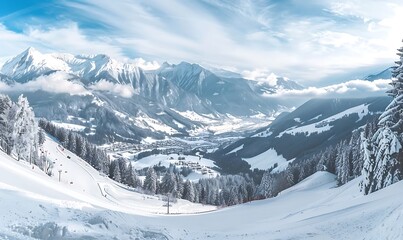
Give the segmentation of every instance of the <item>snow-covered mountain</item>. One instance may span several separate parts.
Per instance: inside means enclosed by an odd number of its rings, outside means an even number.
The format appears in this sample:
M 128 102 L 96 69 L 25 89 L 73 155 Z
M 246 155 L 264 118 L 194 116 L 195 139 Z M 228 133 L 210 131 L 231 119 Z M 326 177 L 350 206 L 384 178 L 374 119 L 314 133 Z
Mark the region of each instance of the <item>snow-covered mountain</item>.
M 390 79 L 392 76 L 392 67 L 390 67 L 378 73 L 369 75 L 364 78 L 366 80 L 372 81 L 380 79 Z
M 283 113 L 267 127 L 261 129 L 249 136 L 219 150 L 216 153 L 215 159 L 220 158 L 219 156 L 237 156 L 248 162 L 252 168 L 268 169 L 275 165 L 278 166 L 279 170 L 283 170 L 287 167 L 288 161 L 295 159 L 301 159 L 349 137 L 354 130 L 363 126 L 370 120 L 382 113 L 390 101 L 389 97 L 374 97 L 376 98 L 352 99 L 314 99 L 305 103 L 290 113 Z
M 43 54 L 33 48 L 29 48 L 4 64 L 1 70 L 2 75 L 1 79 L 8 84 L 19 86 L 19 91 L 23 91 L 25 86 L 32 86 L 37 79 L 41 77 L 63 80 L 74 84 L 75 88 L 83 88 L 80 95 L 70 95 L 67 88 L 64 93 L 56 93 L 42 87 L 36 87 L 43 93 L 37 94 L 30 89 L 26 94 L 33 106 L 37 116 L 68 123 L 78 124 L 86 128 L 87 134 L 121 140 L 140 140 L 148 136 L 155 138 L 163 138 L 167 135 L 190 135 L 208 131 L 217 132 L 208 127 L 239 123 L 245 118 L 249 131 L 251 126 L 259 127 L 263 123 L 267 123 L 277 112 L 284 109 L 276 100 L 264 98 L 264 94 L 275 93 L 277 89 L 292 89 L 301 87 L 296 83 L 279 78 L 276 85 L 270 85 L 237 77 L 221 77 L 197 64 L 182 62 L 178 64 L 172 64 L 164 63 L 158 70 L 144 70 L 135 64 L 119 62 L 103 54 L 89 56 L 54 53 L 55 54 Z M 245 127 L 240 125 L 236 130 Z

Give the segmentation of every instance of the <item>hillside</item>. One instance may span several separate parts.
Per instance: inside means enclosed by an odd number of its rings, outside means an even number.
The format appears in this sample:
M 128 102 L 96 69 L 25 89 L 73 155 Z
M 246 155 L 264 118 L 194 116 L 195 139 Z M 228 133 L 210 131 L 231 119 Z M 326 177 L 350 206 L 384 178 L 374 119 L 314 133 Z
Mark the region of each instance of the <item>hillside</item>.
M 222 156 L 237 156 L 248 162 L 252 168 L 266 169 L 272 167 L 277 163 L 283 170 L 287 165 L 287 161 L 304 158 L 342 140 L 349 138 L 354 130 L 363 126 L 369 121 L 383 112 L 383 111 L 390 101 L 389 97 L 372 97 L 374 98 L 338 99 L 313 99 L 305 103 L 290 113 L 284 113 L 276 118 L 269 126 L 261 129 L 252 134 L 248 137 L 241 139 L 230 145 L 218 150 L 213 154 L 212 158 L 218 159 Z
M 100 175 L 83 161 L 66 150 L 60 150 L 57 143 L 47 138 L 45 149 L 58 166 L 63 168 L 62 182 L 57 182 L 57 176 L 50 178 L 37 169 L 33 169 L 22 162 L 18 162 L 1 152 L 0 171 L 0 198 L 2 202 L 0 228 L 0 237 L 7 239 L 85 239 L 90 237 L 98 239 L 136 239 L 206 239 L 281 239 L 285 238 L 300 239 L 377 239 L 381 232 L 384 239 L 398 239 L 403 237 L 399 224 L 402 210 L 402 186 L 401 182 L 364 197 L 358 190 L 358 178 L 336 189 L 335 175 L 324 172 L 318 172 L 295 186 L 283 192 L 276 198 L 258 201 L 201 214 L 196 212 L 214 210 L 213 207 L 194 204 L 182 200 L 172 206 L 174 213 L 193 213 L 182 215 L 161 215 L 165 209 L 160 201 L 154 197 L 133 192 Z M 66 155 L 70 156 L 72 160 L 67 160 Z M 71 175 L 71 166 L 75 171 Z
M 98 207 L 124 211 L 130 211 L 143 214 L 152 213 L 166 213 L 166 207 L 162 207 L 163 203 L 156 197 L 139 193 L 134 190 L 112 180 L 100 173 L 83 160 L 62 147 L 48 136 L 43 147 L 46 155 L 54 162 L 53 174 L 51 178 L 45 174 L 36 166 L 32 168 L 27 162 L 22 161 L 18 162 L 0 150 L 1 158 L 0 162 L 3 173 L 0 178 L 0 182 L 8 188 L 14 189 L 25 193 L 31 196 L 40 195 L 50 199 L 55 199 L 59 201 L 84 202 L 86 206 L 92 205 Z M 183 200 L 178 200 L 178 203 L 173 205 L 171 211 L 174 213 L 188 213 L 213 210 L 216 207 L 193 204 Z M 59 173 L 61 169 L 61 182 L 58 181 Z

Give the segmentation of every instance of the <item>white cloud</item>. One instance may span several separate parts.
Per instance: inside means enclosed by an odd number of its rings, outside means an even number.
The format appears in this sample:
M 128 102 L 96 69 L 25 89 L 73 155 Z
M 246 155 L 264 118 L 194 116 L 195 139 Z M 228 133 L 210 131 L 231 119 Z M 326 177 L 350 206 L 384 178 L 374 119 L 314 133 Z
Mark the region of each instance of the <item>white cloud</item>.
M 265 82 L 272 86 L 275 86 L 277 83 L 277 78 L 279 77 L 272 72 L 268 70 L 264 69 L 257 69 L 250 71 L 246 70 L 242 72 L 242 76 L 247 79 L 256 81 L 261 82 Z
M 133 96 L 134 92 L 134 91 L 133 87 L 129 85 L 117 84 L 104 80 L 102 80 L 90 86 L 89 88 L 93 90 L 104 91 L 106 91 L 111 93 L 116 94 L 122 97 L 129 98 Z
M 146 61 L 145 59 L 141 58 L 136 58 L 132 60 L 130 59 L 129 59 L 126 61 L 134 65 L 141 68 L 145 70 L 154 70 L 159 68 L 160 66 L 160 64 L 156 61 Z
M 316 35 L 318 43 L 322 45 L 327 45 L 338 48 L 342 47 L 346 45 L 352 45 L 356 44 L 360 41 L 359 37 L 346 33 L 340 32 L 324 31 L 317 34 Z
M 389 79 L 381 79 L 373 81 L 361 80 L 357 79 L 338 84 L 331 85 L 323 87 L 310 87 L 300 90 L 279 90 L 276 94 L 266 95 L 267 97 L 278 98 L 289 98 L 291 97 L 298 98 L 329 97 L 360 97 L 377 96 L 386 95 L 386 91 L 391 88 L 390 84 L 391 80 Z
M 70 81 L 71 76 L 67 73 L 63 72 L 56 72 L 46 76 L 41 76 L 33 80 L 26 83 L 16 83 L 12 85 L 8 85 L 4 82 L 0 82 L 0 92 L 33 92 L 41 90 L 46 92 L 59 94 L 64 93 L 72 95 L 92 95 L 81 83 L 74 81 Z M 134 93 L 134 89 L 129 85 L 116 84 L 105 80 L 102 80 L 88 87 L 92 90 L 100 91 L 104 91 L 121 96 L 122 97 L 128 98 L 132 97 Z
M 120 60 L 133 56 L 172 62 L 188 61 L 215 66 L 223 65 L 242 70 L 269 69 L 279 75 L 300 81 L 305 80 L 304 84 L 309 86 L 308 81 L 326 79 L 329 75 L 337 74 L 361 67 L 390 64 L 395 60 L 395 49 L 399 47 L 403 31 L 400 24 L 403 20 L 403 7 L 400 0 L 375 1 L 371 0 L 340 0 L 300 2 L 296 1 L 285 1 L 274 4 L 270 1 L 182 1 L 178 0 L 164 1 L 151 0 L 135 2 L 127 0 L 117 1 L 90 0 L 85 1 L 61 1 L 66 7 L 66 18 L 71 18 L 70 22 L 60 22 L 54 28 L 45 28 L 40 25 L 32 25 L 18 33 L 12 32 L 0 24 L 0 44 L 3 56 L 15 55 L 31 45 L 42 51 L 55 51 L 90 54 L 105 53 Z M 157 68 L 158 63 L 132 59 L 145 69 Z M 80 21 L 95 22 L 102 28 L 93 27 L 80 28 Z
M 269 68 L 277 74 L 298 80 L 302 79 L 313 80 L 323 79 L 327 76 L 360 67 L 383 64 L 394 61 L 394 51 L 399 45 L 400 38 L 390 32 L 401 32 L 395 24 L 403 15 L 403 9 L 393 5 L 397 0 L 376 1 L 366 0 L 347 0 L 322 2 L 316 1 L 306 5 L 320 4 L 316 14 L 300 12 L 300 14 L 285 13 L 278 10 L 275 5 L 269 3 L 237 1 L 206 1 L 217 8 L 213 11 L 201 3 L 176 1 L 150 1 L 134 4 L 130 1 L 106 2 L 99 0 L 91 0 L 83 4 L 76 2 L 66 4 L 80 12 L 117 30 L 118 42 L 142 55 L 172 62 L 185 61 L 231 66 L 241 70 L 262 69 Z M 216 10 L 226 12 L 228 19 L 215 15 Z M 361 21 L 350 19 L 336 19 L 352 16 L 363 20 Z M 334 17 L 322 13 L 323 9 L 338 16 Z M 286 22 L 278 18 L 278 14 L 285 14 Z M 377 19 L 370 18 L 373 13 Z M 387 14 L 378 14 L 383 11 Z
M 111 40 L 106 38 L 98 39 L 91 39 L 85 35 L 75 22 L 67 22 L 63 26 L 45 29 L 38 26 L 30 26 L 22 32 L 18 33 L 8 30 L 5 26 L 0 23 L 0 44 L 2 47 L 1 57 L 14 56 L 29 47 L 34 47 L 42 51 L 53 52 L 66 52 L 74 54 L 96 54 L 103 53 L 115 58 L 122 59 L 125 57 L 120 47 L 115 44 L 111 43 Z
M 47 92 L 54 93 L 66 93 L 72 95 L 91 95 L 91 93 L 85 89 L 82 85 L 76 82 L 68 80 L 70 76 L 66 73 L 62 72 L 56 72 L 47 76 L 41 76 L 36 79 L 23 84 L 19 83 L 15 83 L 15 84 L 11 86 L 4 83 L 0 81 L 0 91 L 5 92 L 34 92 L 40 90 Z

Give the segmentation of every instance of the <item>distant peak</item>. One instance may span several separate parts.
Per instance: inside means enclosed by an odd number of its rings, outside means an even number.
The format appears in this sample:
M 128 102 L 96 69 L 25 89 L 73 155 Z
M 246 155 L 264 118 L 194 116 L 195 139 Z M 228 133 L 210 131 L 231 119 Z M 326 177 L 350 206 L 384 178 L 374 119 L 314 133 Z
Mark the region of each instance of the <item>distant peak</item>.
M 165 62 L 164 61 L 160 67 L 160 69 L 166 69 L 164 68 L 172 67 L 172 64 L 171 64 L 166 61 Z
M 191 63 L 184 61 L 180 62 L 177 66 L 177 67 L 184 68 L 191 68 L 203 70 L 205 69 L 200 65 L 195 63 Z
M 31 55 L 40 54 L 40 52 L 33 47 L 30 47 L 26 49 L 22 54 L 27 55 Z

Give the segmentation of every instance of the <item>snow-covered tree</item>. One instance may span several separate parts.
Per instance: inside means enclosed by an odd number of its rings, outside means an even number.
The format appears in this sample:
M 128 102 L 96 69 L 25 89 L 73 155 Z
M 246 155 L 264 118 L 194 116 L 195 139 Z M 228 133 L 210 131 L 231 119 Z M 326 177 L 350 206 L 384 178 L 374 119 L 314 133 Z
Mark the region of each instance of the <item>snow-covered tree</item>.
M 39 145 L 43 145 L 43 142 L 44 144 L 46 138 L 45 133 L 45 131 L 41 128 L 39 128 L 38 135 L 38 143 Z
M 68 135 L 68 140 L 67 149 L 68 149 L 73 152 L 75 153 L 76 151 L 76 139 L 75 135 L 71 130 Z
M 360 144 L 361 140 L 361 135 L 363 134 L 359 131 L 354 131 L 350 140 L 349 145 L 351 153 L 352 175 L 354 177 L 361 175 L 361 173 L 363 166 L 363 156 Z
M 152 194 L 155 194 L 157 189 L 157 176 L 155 172 L 154 168 L 150 167 L 147 172 L 144 182 L 144 189 L 148 191 Z
M 336 172 L 338 181 L 340 185 L 347 183 L 351 174 L 351 168 L 350 153 L 351 153 L 349 145 L 347 145 L 346 141 L 342 141 L 338 146 L 338 151 L 336 159 Z
M 137 187 L 139 182 L 137 178 L 137 176 L 133 169 L 133 167 L 131 162 L 130 160 L 125 176 L 125 183 L 129 186 L 133 187 Z
M 76 135 L 76 149 L 75 153 L 79 156 L 82 157 L 86 155 L 85 149 L 86 151 L 84 138 L 78 135 Z
M 23 159 L 27 161 L 31 161 L 34 153 L 38 146 L 37 137 L 38 129 L 34 114 L 32 109 L 29 105 L 29 103 L 27 99 L 21 95 L 18 99 L 17 103 L 13 105 L 11 109 L 14 118 L 12 122 L 13 127 L 12 136 L 14 140 L 14 149 L 19 159 Z
M 160 189 L 161 193 L 170 193 L 175 197 L 177 197 L 178 190 L 177 186 L 177 182 L 175 176 L 175 174 L 171 171 L 168 170 L 161 180 Z
M 118 182 L 121 182 L 121 173 L 120 169 L 119 164 L 116 164 L 114 169 L 113 172 L 113 179 Z
M 403 137 L 403 69 L 403 47 L 398 50 L 399 61 L 397 61 L 393 71 L 392 88 L 388 93 L 394 98 L 391 103 L 386 107 L 385 111 L 379 118 L 379 128 L 371 139 L 363 139 L 364 165 L 362 172 L 364 178 L 361 184 L 361 190 L 366 194 L 376 191 L 394 183 L 402 179 L 402 164 L 403 156 L 401 144 Z
M 361 184 L 361 188 L 365 195 L 390 185 L 402 179 L 401 152 L 402 147 L 395 133 L 389 127 L 381 127 L 375 134 L 370 143 L 367 139 L 363 144 L 364 152 L 364 161 L 363 174 L 364 178 Z
M 265 198 L 273 197 L 274 195 L 273 191 L 274 185 L 274 179 L 273 175 L 268 172 L 265 172 L 262 178 L 261 182 L 256 191 L 258 196 Z
M 68 134 L 66 129 L 62 128 L 57 128 L 56 131 L 56 137 L 62 145 L 62 146 L 67 147 L 68 141 Z
M 14 116 L 10 116 L 10 111 L 12 107 L 13 103 L 8 96 L 4 95 L 0 95 L 0 132 L 1 146 L 5 152 L 6 151 L 9 155 L 11 152 L 13 143 L 12 134 L 12 130 L 13 126 L 11 124 L 14 122 L 10 120 L 14 120 Z
M 194 201 L 195 196 L 195 192 L 193 186 L 193 184 L 188 180 L 187 180 L 184 185 L 183 197 L 182 198 L 190 201 Z

